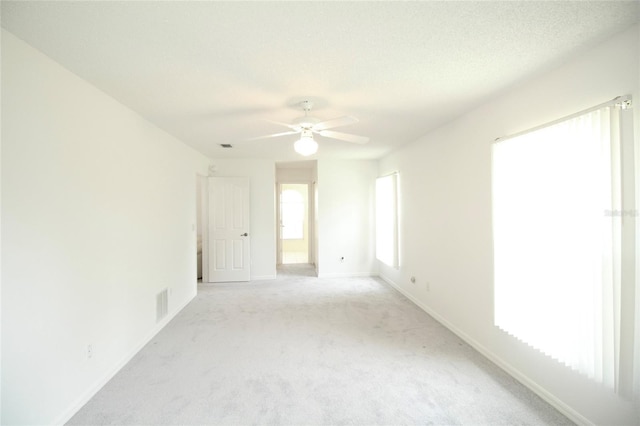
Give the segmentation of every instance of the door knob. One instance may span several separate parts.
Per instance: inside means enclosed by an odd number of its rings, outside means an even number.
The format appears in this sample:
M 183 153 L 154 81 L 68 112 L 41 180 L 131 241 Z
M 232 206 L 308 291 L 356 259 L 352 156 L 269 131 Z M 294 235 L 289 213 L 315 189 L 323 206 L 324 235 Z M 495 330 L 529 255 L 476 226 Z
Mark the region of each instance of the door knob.
M 246 236 L 244 237 L 248 236 L 248 233 L 245 232 L 244 234 L 241 234 L 241 236 Z

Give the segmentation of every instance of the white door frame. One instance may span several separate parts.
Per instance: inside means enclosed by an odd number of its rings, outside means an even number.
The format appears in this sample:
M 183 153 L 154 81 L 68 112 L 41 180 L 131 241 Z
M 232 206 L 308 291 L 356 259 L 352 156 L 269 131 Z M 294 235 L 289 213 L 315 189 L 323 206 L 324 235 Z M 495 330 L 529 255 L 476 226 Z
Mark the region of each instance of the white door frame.
M 208 211 L 209 213 L 208 204 L 208 176 L 202 175 L 197 175 L 197 179 L 199 180 L 199 185 L 200 193 L 196 195 L 200 198 L 200 218 L 201 216 L 200 224 L 201 228 L 197 231 L 201 233 L 202 242 L 201 252 L 202 272 L 202 282 L 208 282 L 208 224 L 209 220 Z
M 282 246 L 281 233 L 282 229 L 281 214 L 280 200 L 281 196 L 281 183 L 277 181 L 276 186 L 276 241 L 276 266 L 282 265 Z

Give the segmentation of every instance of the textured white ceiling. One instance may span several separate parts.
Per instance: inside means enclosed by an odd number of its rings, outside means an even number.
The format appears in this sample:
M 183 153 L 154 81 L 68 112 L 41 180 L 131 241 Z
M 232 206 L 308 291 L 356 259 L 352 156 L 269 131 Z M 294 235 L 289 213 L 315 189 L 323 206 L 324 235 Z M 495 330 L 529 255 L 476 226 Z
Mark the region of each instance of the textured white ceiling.
M 247 138 L 288 130 L 263 119 L 289 122 L 302 113 L 293 105 L 308 97 L 316 102 L 312 115 L 324 120 L 350 114 L 359 118 L 361 122 L 334 130 L 369 136 L 372 142 L 364 146 L 317 137 L 321 149 L 313 158 L 376 158 L 433 130 L 502 91 L 555 65 L 639 21 L 639 1 L 590 1 L 352 2 L 191 2 L 149 1 L 19 2 L 1 1 L 2 26 L 162 128 L 211 158 L 234 157 L 272 158 L 281 162 L 301 159 L 292 149 L 294 136 L 247 142 Z M 234 149 L 221 149 L 220 143 L 233 143 Z

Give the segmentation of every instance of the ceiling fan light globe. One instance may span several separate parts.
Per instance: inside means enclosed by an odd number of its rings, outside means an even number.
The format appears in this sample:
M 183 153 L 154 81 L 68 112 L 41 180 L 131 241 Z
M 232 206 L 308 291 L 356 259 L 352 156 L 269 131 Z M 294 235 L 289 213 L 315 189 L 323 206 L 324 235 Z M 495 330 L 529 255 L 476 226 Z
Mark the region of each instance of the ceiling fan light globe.
M 306 156 L 312 155 L 317 152 L 318 146 L 317 142 L 311 137 L 304 136 L 294 143 L 294 150 L 301 155 Z

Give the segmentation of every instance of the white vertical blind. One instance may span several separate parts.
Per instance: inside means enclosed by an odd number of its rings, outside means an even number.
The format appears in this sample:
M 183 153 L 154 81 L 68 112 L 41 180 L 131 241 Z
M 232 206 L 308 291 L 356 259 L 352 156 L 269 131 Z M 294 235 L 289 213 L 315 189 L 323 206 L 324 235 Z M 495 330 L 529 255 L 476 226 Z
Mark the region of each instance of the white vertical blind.
M 376 179 L 376 255 L 377 259 L 386 264 L 393 267 L 398 267 L 398 243 L 397 202 L 397 174 L 393 174 Z
M 605 107 L 566 120 L 559 123 L 496 143 L 493 148 L 493 200 L 495 323 L 501 329 L 550 356 L 610 388 L 615 386 L 616 295 L 620 286 L 620 230 L 611 213 L 620 208 L 619 185 L 617 163 L 612 155 L 617 149 L 610 125 L 611 108 Z

